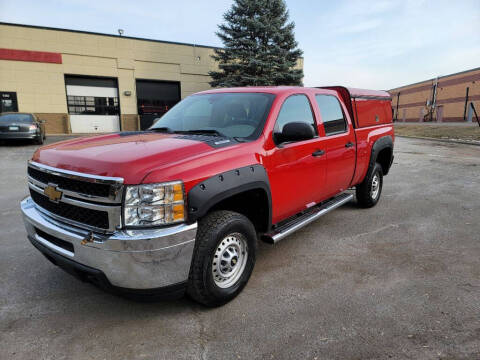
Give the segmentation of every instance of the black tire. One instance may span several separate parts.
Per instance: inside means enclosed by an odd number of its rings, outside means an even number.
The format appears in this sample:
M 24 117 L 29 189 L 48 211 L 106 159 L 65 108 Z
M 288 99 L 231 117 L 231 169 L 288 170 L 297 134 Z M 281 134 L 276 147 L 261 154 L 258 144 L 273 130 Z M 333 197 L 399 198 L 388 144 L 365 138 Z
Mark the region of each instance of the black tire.
M 230 211 L 217 211 L 209 214 L 204 218 L 199 221 L 199 225 L 189 277 L 187 293 L 191 298 L 200 303 L 211 307 L 220 306 L 228 302 L 237 296 L 245 286 L 249 279 L 254 267 L 257 242 L 255 229 L 252 223 L 243 215 Z M 239 238 L 246 247 L 246 251 L 243 256 L 248 255 L 244 258 L 244 264 L 243 271 L 238 273 L 238 279 L 228 287 L 224 288 L 218 286 L 214 277 L 215 259 L 218 259 L 220 247 L 225 245 L 225 240 L 231 241 L 231 236 Z M 237 259 L 233 266 L 237 265 Z
M 35 139 L 35 144 L 40 145 L 42 145 L 44 142 L 44 138 L 40 133 L 40 136 L 39 137 Z
M 383 186 L 383 170 L 380 164 L 376 163 L 368 172 L 363 182 L 356 186 L 356 194 L 357 202 L 361 207 L 365 208 L 369 208 L 375 206 L 378 202 L 380 198 Z M 374 184 L 375 178 L 378 183 L 378 192 L 372 191 L 375 186 Z

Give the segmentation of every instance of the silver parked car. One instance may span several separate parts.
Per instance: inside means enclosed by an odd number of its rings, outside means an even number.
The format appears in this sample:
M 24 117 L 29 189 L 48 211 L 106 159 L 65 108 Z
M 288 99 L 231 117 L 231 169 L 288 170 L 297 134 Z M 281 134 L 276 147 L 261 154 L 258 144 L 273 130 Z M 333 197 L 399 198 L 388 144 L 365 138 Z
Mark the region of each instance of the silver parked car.
M 45 137 L 45 132 L 44 121 L 38 119 L 37 116 L 31 113 L 23 113 L 9 112 L 0 114 L 0 140 L 19 139 L 29 139 L 33 140 L 38 144 L 43 144 Z

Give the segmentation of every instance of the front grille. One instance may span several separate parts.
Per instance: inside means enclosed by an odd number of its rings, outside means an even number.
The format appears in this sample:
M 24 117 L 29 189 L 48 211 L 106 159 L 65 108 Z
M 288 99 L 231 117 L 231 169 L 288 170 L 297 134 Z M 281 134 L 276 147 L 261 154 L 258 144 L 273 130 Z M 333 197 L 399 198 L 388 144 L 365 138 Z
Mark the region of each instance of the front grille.
M 109 221 L 108 214 L 106 211 L 102 211 L 76 206 L 62 202 L 56 203 L 52 202 L 46 197 L 35 191 L 30 189 L 31 196 L 34 202 L 42 208 L 56 215 L 81 223 L 94 227 L 104 229 L 109 229 Z
M 74 253 L 74 248 L 73 244 L 64 240 L 60 239 L 41 230 L 35 227 L 35 231 L 39 236 L 53 244 L 64 249 L 73 253 Z
M 102 197 L 108 197 L 110 193 L 110 185 L 106 184 L 94 183 L 72 179 L 71 178 L 59 176 L 52 174 L 46 172 L 40 171 L 29 166 L 28 169 L 28 175 L 34 179 L 41 182 L 45 184 L 52 183 L 56 184 L 59 188 L 75 192 L 82 194 L 91 195 Z

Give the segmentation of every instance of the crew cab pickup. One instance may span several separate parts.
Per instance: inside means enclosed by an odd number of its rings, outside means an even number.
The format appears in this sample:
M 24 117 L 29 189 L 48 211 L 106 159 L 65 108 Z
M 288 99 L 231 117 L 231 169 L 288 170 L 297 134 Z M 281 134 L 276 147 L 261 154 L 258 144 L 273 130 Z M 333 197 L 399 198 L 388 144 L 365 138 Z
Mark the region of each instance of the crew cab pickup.
M 155 122 L 148 131 L 125 132 L 68 140 L 39 148 L 28 163 L 28 183 L 30 195 L 20 203 L 30 242 L 51 261 L 81 279 L 90 281 L 108 290 L 131 296 L 179 295 L 186 293 L 195 300 L 209 306 L 218 306 L 234 298 L 245 286 L 254 268 L 257 238 L 274 243 L 330 211 L 352 200 L 354 195 L 349 189 L 355 188 L 356 201 L 360 207 L 373 207 L 380 199 L 384 177 L 389 171 L 393 158 L 394 135 L 390 95 L 386 92 L 335 87 L 317 88 L 287 87 L 248 87 L 210 90 L 187 97 Z

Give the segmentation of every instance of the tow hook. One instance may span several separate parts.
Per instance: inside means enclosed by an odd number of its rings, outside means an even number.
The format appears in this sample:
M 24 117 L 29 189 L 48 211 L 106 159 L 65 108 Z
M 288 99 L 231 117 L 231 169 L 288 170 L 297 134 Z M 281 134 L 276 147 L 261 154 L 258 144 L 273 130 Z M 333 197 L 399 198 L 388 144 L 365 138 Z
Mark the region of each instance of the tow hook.
M 94 237 L 93 232 L 89 232 L 87 236 L 81 241 L 81 245 L 87 245 L 85 244 L 90 243 L 94 242 Z

